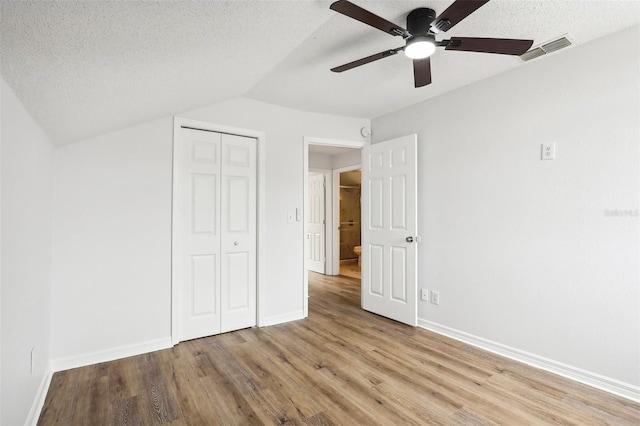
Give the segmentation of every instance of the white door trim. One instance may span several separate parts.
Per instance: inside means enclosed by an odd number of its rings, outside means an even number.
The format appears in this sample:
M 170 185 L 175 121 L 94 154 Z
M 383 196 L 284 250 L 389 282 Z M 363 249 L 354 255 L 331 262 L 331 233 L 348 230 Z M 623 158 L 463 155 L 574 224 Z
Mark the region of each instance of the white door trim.
M 334 146 L 347 148 L 362 149 L 368 142 L 311 137 L 304 136 L 303 141 L 303 218 L 306 218 L 306 213 L 309 207 L 308 193 L 309 153 L 309 145 L 317 145 Z M 303 316 L 308 317 L 308 272 L 306 262 L 308 255 L 307 251 L 306 238 L 308 231 L 308 225 L 306 220 L 303 220 L 303 232 L 301 236 L 304 248 L 302 257 L 303 271 Z M 335 270 L 335 263 L 333 267 Z
M 262 326 L 265 322 L 261 313 L 261 308 L 266 292 L 260 287 L 264 279 L 263 253 L 265 245 L 260 242 L 264 241 L 265 223 L 264 215 L 265 207 L 264 187 L 266 179 L 265 162 L 266 135 L 264 132 L 222 125 L 180 117 L 174 117 L 172 154 L 175 159 L 175 153 L 180 134 L 179 130 L 184 127 L 200 130 L 250 137 L 257 139 L 257 239 L 257 249 L 256 253 L 257 261 L 257 326 Z M 174 346 L 180 341 L 179 331 L 180 311 L 180 293 L 176 283 L 178 282 L 177 271 L 173 264 L 173 260 L 177 255 L 173 237 L 175 230 L 175 225 L 173 219 L 173 212 L 177 207 L 175 203 L 176 197 L 172 196 L 172 220 L 171 229 L 172 235 L 171 302 L 171 341 Z M 177 191 L 176 182 L 172 179 L 172 192 Z M 176 163 L 173 161 L 172 173 L 175 173 Z

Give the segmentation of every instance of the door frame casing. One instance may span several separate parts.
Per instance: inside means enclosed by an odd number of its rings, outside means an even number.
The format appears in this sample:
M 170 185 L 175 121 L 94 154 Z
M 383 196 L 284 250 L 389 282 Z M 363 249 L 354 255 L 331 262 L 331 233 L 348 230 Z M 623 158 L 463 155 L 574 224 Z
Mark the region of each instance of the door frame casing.
M 261 308 L 265 295 L 260 283 L 264 282 L 264 266 L 262 261 L 263 257 L 264 245 L 265 220 L 264 216 L 265 206 L 264 187 L 266 179 L 265 160 L 266 136 L 265 132 L 223 125 L 175 116 L 173 126 L 172 165 L 172 182 L 171 257 L 171 340 L 173 345 L 180 343 L 180 322 L 181 294 L 179 286 L 178 269 L 175 265 L 177 257 L 177 248 L 175 242 L 176 224 L 174 220 L 174 213 L 177 208 L 175 195 L 179 190 L 175 178 L 178 165 L 175 160 L 177 145 L 180 140 L 180 128 L 186 127 L 198 130 L 256 138 L 257 157 L 256 216 L 257 220 L 256 227 L 256 311 L 257 327 L 263 326 L 264 322 L 261 313 Z
M 306 239 L 308 231 L 308 224 L 306 220 L 306 216 L 309 206 L 308 194 L 309 152 L 309 145 L 321 145 L 357 149 L 362 149 L 369 142 L 361 141 L 346 140 L 312 137 L 305 136 L 303 139 L 303 216 L 303 231 L 302 235 L 303 249 L 302 266 L 303 264 L 303 317 L 308 317 L 308 281 L 307 258 L 308 257 Z M 325 272 L 327 271 L 325 266 Z

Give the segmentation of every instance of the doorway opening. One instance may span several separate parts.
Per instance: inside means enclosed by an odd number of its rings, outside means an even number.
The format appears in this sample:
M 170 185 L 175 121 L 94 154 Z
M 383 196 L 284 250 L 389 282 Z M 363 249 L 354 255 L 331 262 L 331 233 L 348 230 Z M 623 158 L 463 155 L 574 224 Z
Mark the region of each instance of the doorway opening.
M 341 275 L 340 232 L 340 173 L 361 169 L 361 150 L 365 142 L 349 141 L 304 137 L 303 193 L 304 207 L 304 246 L 303 291 L 304 317 L 308 316 L 308 292 L 309 274 Z M 353 250 L 357 245 L 352 243 L 350 252 L 345 250 L 342 260 L 348 260 L 357 265 L 357 257 Z M 358 227 L 357 238 L 360 239 L 359 211 L 357 215 L 351 217 L 351 228 Z
M 339 172 L 339 191 L 338 204 L 339 224 L 338 228 L 339 232 L 339 274 L 359 279 L 361 278 L 361 168 Z

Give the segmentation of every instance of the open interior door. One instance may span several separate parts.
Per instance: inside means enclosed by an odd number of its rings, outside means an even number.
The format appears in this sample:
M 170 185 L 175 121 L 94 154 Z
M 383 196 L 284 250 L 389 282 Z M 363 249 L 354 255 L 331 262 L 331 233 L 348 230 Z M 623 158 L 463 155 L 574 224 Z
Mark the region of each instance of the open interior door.
M 413 134 L 396 139 L 363 147 L 362 163 L 362 308 L 368 311 L 413 326 L 417 325 L 417 237 L 417 135 Z
M 320 173 L 309 176 L 309 202 L 307 243 L 309 247 L 307 251 L 308 255 L 308 270 L 319 273 L 325 274 L 326 257 L 325 250 L 325 228 L 326 224 L 325 215 L 325 195 L 326 187 L 324 174 Z

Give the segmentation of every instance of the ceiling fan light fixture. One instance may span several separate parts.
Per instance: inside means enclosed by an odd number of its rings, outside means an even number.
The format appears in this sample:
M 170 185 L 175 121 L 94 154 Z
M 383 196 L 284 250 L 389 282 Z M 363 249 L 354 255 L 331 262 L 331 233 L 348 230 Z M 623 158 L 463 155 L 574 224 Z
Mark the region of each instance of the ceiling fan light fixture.
M 407 41 L 406 46 L 404 51 L 406 56 L 412 59 L 423 59 L 428 57 L 432 55 L 435 51 L 436 47 L 434 38 L 426 35 L 420 35 L 411 37 Z
M 437 46 L 447 50 L 512 55 L 523 55 L 532 45 L 534 40 L 473 37 L 453 37 L 449 40 L 436 41 L 436 34 L 446 32 L 456 25 L 490 0 L 456 0 L 443 12 L 438 16 L 433 9 L 423 7 L 414 9 L 406 15 L 406 29 L 371 12 L 347 0 L 337 0 L 331 4 L 330 9 L 352 19 L 370 26 L 394 37 L 400 36 L 404 41 L 404 45 L 393 49 L 389 49 L 345 64 L 338 67 L 331 68 L 331 72 L 342 72 L 392 56 L 402 51 L 412 60 L 415 87 L 419 88 L 431 84 L 431 62 L 430 57 L 435 51 Z M 552 48 L 557 48 L 554 42 Z

